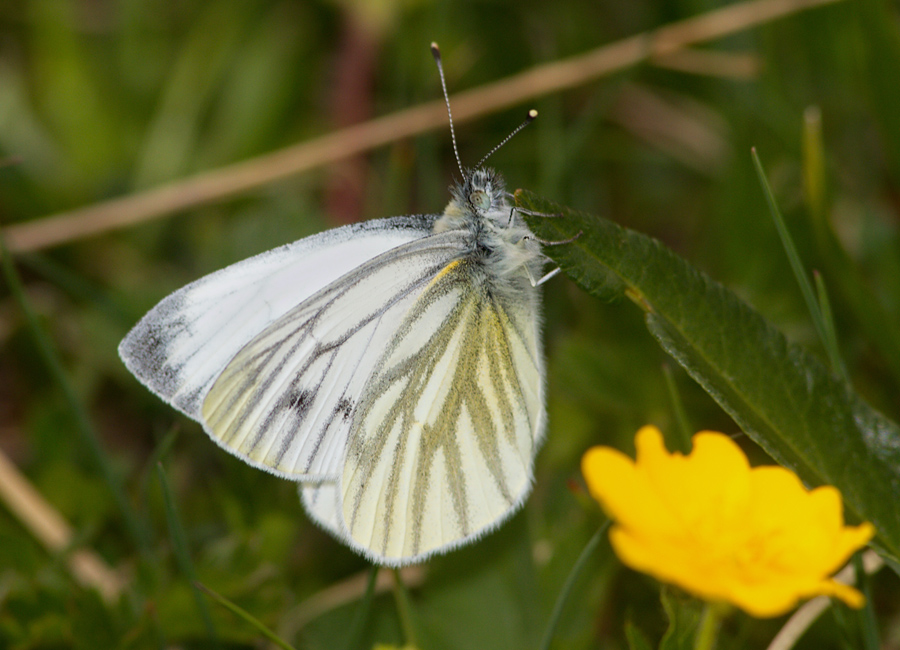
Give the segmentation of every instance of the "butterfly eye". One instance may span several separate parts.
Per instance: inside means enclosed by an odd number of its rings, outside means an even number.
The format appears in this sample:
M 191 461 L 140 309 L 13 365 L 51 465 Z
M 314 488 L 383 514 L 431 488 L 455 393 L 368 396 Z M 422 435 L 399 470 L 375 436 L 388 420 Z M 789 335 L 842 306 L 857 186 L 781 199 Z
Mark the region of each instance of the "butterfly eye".
M 483 211 L 490 209 L 491 203 L 490 196 L 483 190 L 474 190 L 470 195 L 470 203 L 477 209 Z

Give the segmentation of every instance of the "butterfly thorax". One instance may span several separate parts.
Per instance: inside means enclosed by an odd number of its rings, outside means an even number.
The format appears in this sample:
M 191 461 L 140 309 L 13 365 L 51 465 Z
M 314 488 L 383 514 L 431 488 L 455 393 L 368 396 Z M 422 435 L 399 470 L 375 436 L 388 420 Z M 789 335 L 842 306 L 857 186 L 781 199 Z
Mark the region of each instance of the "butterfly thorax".
M 467 172 L 463 181 L 455 185 L 451 190 L 452 197 L 443 214 L 434 224 L 434 233 L 456 230 L 466 231 L 470 245 L 465 257 L 480 268 L 485 281 L 499 291 L 517 291 L 525 288 L 524 284 L 533 285 L 534 279 L 539 277 L 544 258 L 541 252 L 539 243 L 511 204 L 502 177 L 492 169 L 480 168 Z

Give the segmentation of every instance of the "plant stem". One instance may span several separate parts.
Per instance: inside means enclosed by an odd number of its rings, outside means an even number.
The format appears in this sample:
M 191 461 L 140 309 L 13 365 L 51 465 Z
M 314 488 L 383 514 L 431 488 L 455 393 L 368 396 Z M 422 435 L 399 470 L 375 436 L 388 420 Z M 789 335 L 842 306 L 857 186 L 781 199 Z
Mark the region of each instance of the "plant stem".
M 704 609 L 697 634 L 694 646 L 694 650 L 714 650 L 718 632 L 722 617 L 722 611 L 720 607 L 712 603 L 706 603 Z
M 877 650 L 881 647 L 878 630 L 878 626 L 872 603 L 872 595 L 869 577 L 865 570 L 861 551 L 854 554 L 852 562 L 855 570 L 857 586 L 864 595 L 866 600 L 865 605 L 859 613 L 860 625 L 865 650 Z
M 675 444 L 674 449 L 683 453 L 690 453 L 692 446 L 692 437 L 693 431 L 683 405 L 675 380 L 671 366 L 667 363 L 662 366 L 665 379 L 671 402 L 672 410 L 676 420 L 678 435 L 678 440 L 667 441 Z
M 371 607 L 374 596 L 376 580 L 380 569 L 379 565 L 373 565 L 370 569 L 365 592 L 362 600 L 359 605 L 351 625 L 347 650 L 355 650 L 361 646 L 362 637 Z
M 412 607 L 408 592 L 405 587 L 398 569 L 393 569 L 394 583 L 394 594 L 397 606 L 400 621 L 404 636 L 404 645 L 417 647 L 417 639 L 413 622 Z

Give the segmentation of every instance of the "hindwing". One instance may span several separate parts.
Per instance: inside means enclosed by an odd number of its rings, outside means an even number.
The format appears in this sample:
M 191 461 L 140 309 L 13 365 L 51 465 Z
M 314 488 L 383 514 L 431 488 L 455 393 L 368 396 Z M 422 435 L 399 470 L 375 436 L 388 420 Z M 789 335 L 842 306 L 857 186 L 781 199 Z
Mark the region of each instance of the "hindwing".
M 440 271 L 417 298 L 392 337 L 366 385 L 350 432 L 341 484 L 343 520 L 353 544 L 378 562 L 394 565 L 418 560 L 436 551 L 450 549 L 497 526 L 522 503 L 531 486 L 533 459 L 544 429 L 543 367 L 539 338 L 539 297 L 533 286 L 513 295 L 494 291 L 475 260 L 462 257 Z

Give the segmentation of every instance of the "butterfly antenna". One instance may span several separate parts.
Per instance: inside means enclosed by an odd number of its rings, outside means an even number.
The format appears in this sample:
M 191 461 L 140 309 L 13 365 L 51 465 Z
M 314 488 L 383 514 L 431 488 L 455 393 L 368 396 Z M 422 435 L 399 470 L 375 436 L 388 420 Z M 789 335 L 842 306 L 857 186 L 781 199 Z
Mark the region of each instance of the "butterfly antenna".
M 537 118 L 538 112 L 534 109 L 529 110 L 525 121 L 515 129 L 498 144 L 487 153 L 478 163 L 475 168 L 477 169 L 482 167 L 482 166 L 488 158 L 503 146 L 513 137 Z
M 430 47 L 438 69 L 449 119 L 453 149 L 458 166 L 463 177 L 465 177 L 465 172 L 462 165 L 458 150 L 454 126 L 448 92 L 439 48 L 436 42 L 432 42 Z

